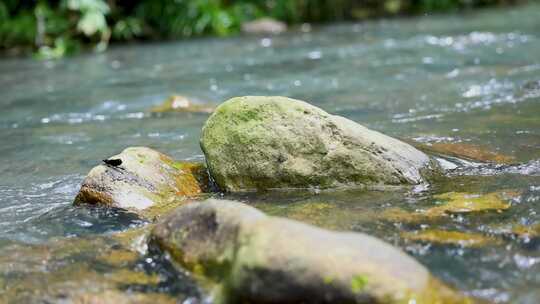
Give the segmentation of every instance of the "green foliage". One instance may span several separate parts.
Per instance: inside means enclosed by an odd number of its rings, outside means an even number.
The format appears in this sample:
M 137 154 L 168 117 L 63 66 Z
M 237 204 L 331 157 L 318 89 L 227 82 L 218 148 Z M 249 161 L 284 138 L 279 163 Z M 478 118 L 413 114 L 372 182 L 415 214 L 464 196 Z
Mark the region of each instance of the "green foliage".
M 142 30 L 143 28 L 142 21 L 134 17 L 127 17 L 126 19 L 120 20 L 115 23 L 113 27 L 112 34 L 113 39 L 118 40 L 131 40 L 142 35 Z
M 67 5 L 68 9 L 79 12 L 80 13 L 80 17 L 77 23 L 77 29 L 83 33 L 87 36 L 91 36 L 99 32 L 101 33 L 109 31 L 109 28 L 106 21 L 105 16 L 109 11 L 109 8 L 107 4 L 101 0 L 68 0 Z
M 38 58 L 58 58 L 77 51 L 83 46 L 93 46 L 97 52 L 106 49 L 109 40 L 122 41 L 137 39 L 169 39 L 205 35 L 225 36 L 239 32 L 242 23 L 262 17 L 271 17 L 291 24 L 305 22 L 320 22 L 363 19 L 377 16 L 446 11 L 473 7 L 517 2 L 518 0 L 366 0 L 362 1 L 348 0 L 165 0 L 143 0 L 139 1 L 117 0 L 40 0 L 34 1 L 0 0 L 0 50 L 21 51 L 37 51 Z
M 54 41 L 51 46 L 45 45 L 39 47 L 38 51 L 35 56 L 40 59 L 57 59 L 65 56 L 66 55 L 75 53 L 79 51 L 80 47 L 79 43 L 77 41 L 61 37 L 57 37 Z
M 358 276 L 354 276 L 351 281 L 351 291 L 354 293 L 358 293 L 362 292 L 368 283 L 368 279 L 365 276 L 361 275 L 356 275 Z

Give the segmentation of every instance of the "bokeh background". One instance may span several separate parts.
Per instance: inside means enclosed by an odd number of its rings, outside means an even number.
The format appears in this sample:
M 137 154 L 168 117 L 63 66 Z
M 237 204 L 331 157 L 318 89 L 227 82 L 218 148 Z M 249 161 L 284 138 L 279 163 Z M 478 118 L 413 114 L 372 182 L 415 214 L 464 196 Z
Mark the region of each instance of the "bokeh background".
M 142 40 L 156 40 L 173 39 L 212 34 L 222 36 L 238 33 L 243 23 L 264 17 L 269 17 L 293 25 L 308 22 L 355 21 L 382 16 L 386 17 L 454 11 L 459 10 L 464 11 L 480 7 L 521 3 L 526 0 L 332 0 L 158 0 L 129 1 L 125 0 L 63 0 L 35 1 L 1 0 L 0 5 L 0 51 L 5 54 L 33 54 L 44 59 L 57 58 L 78 52 L 83 48 L 91 47 L 98 51 L 104 51 L 110 42 Z

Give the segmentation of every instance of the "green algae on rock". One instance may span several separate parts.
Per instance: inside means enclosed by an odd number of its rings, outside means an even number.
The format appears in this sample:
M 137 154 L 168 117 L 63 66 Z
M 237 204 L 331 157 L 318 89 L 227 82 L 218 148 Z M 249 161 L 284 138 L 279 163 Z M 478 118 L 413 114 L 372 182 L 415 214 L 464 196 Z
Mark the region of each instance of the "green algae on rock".
M 489 232 L 498 235 L 505 237 L 510 237 L 520 239 L 528 242 L 532 239 L 536 239 L 540 238 L 540 222 L 536 222 L 525 225 L 521 223 L 517 222 L 512 222 L 508 223 L 502 223 L 496 224 L 489 226 Z
M 439 219 L 442 217 L 453 214 L 465 214 L 485 212 L 501 212 L 510 208 L 511 204 L 506 201 L 518 195 L 515 191 L 498 191 L 485 194 L 480 194 L 456 192 L 449 192 L 433 196 L 436 200 L 441 202 L 441 204 L 430 208 L 418 210 L 411 212 L 395 207 L 386 209 L 377 215 L 377 218 L 394 222 L 416 223 L 426 221 Z
M 157 269 L 141 269 L 140 265 L 147 257 L 140 246 L 146 243 L 146 236 L 149 226 L 104 236 L 52 239 L 45 244 L 28 244 L 13 242 L 3 248 L 3 253 L 0 257 L 0 271 L 6 280 L 0 279 L 0 303 L 54 303 L 95 304 L 176 303 L 188 297 L 180 292 L 176 294 L 169 294 L 158 291 L 167 280 Z M 183 284 L 194 284 L 189 281 Z
M 400 235 L 406 240 L 427 242 L 431 244 L 437 244 L 458 245 L 464 247 L 476 247 L 496 244 L 500 242 L 495 238 L 490 237 L 477 233 L 471 233 L 455 231 L 449 231 L 443 230 L 432 229 L 423 231 L 405 232 Z
M 322 188 L 407 185 L 425 182 L 423 174 L 429 170 L 431 163 L 428 156 L 408 144 L 364 127 L 346 118 L 329 114 L 322 110 L 303 101 L 282 97 L 248 96 L 233 98 L 221 104 L 206 122 L 202 131 L 201 146 L 206 158 L 209 171 L 219 187 L 223 190 L 233 192 L 271 189 L 276 188 Z
M 503 190 L 498 192 L 493 192 L 485 194 L 476 194 L 468 193 L 450 192 L 434 196 L 437 199 L 445 201 L 447 202 L 442 205 L 428 209 L 425 213 L 429 216 L 436 216 L 451 213 L 466 213 L 488 211 L 494 211 L 499 212 L 510 208 L 511 204 L 505 201 L 505 197 L 509 194 Z
M 132 210 L 140 214 L 146 214 L 156 215 L 177 206 L 184 198 L 196 196 L 205 191 L 208 181 L 204 165 L 200 164 L 174 161 L 172 158 L 152 149 L 144 147 L 131 147 L 124 150 L 119 154 L 108 158 L 112 160 L 120 160 L 121 164 L 117 166 L 102 164 L 93 168 L 84 180 L 74 203 L 79 204 L 104 205 Z
M 367 235 L 359 233 L 329 231 L 291 220 L 268 216 L 249 206 L 237 202 L 211 199 L 200 203 L 184 205 L 158 222 L 151 234 L 151 243 L 169 253 L 176 262 L 200 276 L 208 278 L 217 284 L 216 303 L 299 303 L 303 302 L 318 303 L 412 303 L 469 303 L 469 300 L 455 293 L 432 277 L 425 267 L 393 246 Z

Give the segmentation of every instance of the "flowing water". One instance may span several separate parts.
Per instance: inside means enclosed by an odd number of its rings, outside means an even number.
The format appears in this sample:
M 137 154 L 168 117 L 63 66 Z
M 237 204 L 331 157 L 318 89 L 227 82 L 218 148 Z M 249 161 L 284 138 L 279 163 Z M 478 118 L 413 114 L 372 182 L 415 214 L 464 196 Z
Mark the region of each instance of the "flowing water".
M 120 239 L 109 237 L 112 233 L 146 225 L 130 212 L 72 208 L 71 203 L 85 174 L 103 159 L 129 146 L 149 146 L 180 159 L 204 160 L 197 141 L 207 114 L 151 114 L 148 110 L 173 94 L 187 95 L 215 104 L 237 95 L 283 95 L 306 100 L 334 114 L 342 115 L 389 135 L 420 145 L 453 144 L 477 148 L 507 164 L 487 164 L 451 154 L 436 154 L 451 170 L 427 187 L 392 192 L 360 191 L 249 194 L 234 196 L 272 214 L 291 217 L 332 229 L 368 232 L 402 248 L 423 263 L 440 279 L 469 295 L 499 303 L 540 303 L 540 5 L 519 7 L 449 16 L 435 16 L 316 27 L 309 31 L 296 30 L 276 37 L 240 37 L 224 39 L 196 39 L 180 42 L 114 47 L 103 54 L 87 54 L 55 61 L 38 61 L 31 59 L 0 59 L 0 247 L 0 297 L 1 302 L 70 302 L 70 290 L 83 287 L 87 292 L 103 292 L 102 284 L 116 285 L 121 295 L 164 297 L 163 301 L 179 298 L 188 304 L 206 300 L 191 279 L 180 272 L 174 272 L 166 260 L 145 251 L 139 256 L 131 256 Z M 431 209 L 453 200 L 461 203 L 476 199 L 499 203 L 503 206 L 478 212 Z M 450 237 L 443 232 L 464 233 Z

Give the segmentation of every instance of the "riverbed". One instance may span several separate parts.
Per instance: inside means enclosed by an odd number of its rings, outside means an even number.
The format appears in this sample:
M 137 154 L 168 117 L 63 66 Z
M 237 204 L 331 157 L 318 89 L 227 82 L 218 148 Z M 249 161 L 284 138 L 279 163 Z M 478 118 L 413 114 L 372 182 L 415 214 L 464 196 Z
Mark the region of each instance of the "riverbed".
M 97 262 L 95 258 L 125 244 L 110 235 L 143 227 L 148 223 L 127 212 L 119 210 L 92 210 L 71 206 L 84 175 L 103 159 L 130 146 L 148 146 L 182 160 L 205 161 L 199 146 L 200 129 L 209 115 L 202 113 L 150 113 L 150 109 L 176 93 L 215 105 L 237 95 L 283 95 L 307 101 L 331 113 L 344 116 L 371 128 L 422 147 L 452 145 L 494 156 L 481 160 L 450 153 L 431 152 L 449 166 L 446 175 L 426 186 L 400 191 L 350 191 L 224 195 L 253 205 L 273 215 L 286 216 L 331 229 L 367 232 L 399 247 L 426 265 L 436 277 L 466 294 L 498 303 L 540 303 L 540 6 L 532 5 L 453 15 L 441 15 L 297 28 L 283 35 L 264 37 L 205 38 L 174 42 L 114 46 L 102 54 L 89 53 L 54 61 L 40 61 L 30 58 L 0 59 L 0 173 L 0 293 L 5 293 L 8 302 L 68 299 L 68 290 L 74 286 L 100 291 L 103 276 L 119 284 L 120 295 L 137 293 L 195 302 L 206 301 L 204 293 L 182 272 L 172 271 L 169 262 L 141 249 L 141 256 L 129 256 L 129 264 L 114 259 L 116 270 L 145 273 L 140 278 L 108 276 L 108 264 Z M 429 209 L 462 197 L 466 200 L 487 198 L 500 201 L 503 207 L 475 212 L 444 212 L 444 216 L 419 218 L 418 214 L 438 215 Z M 42 280 L 57 279 L 50 289 Z M 440 230 L 457 234 L 441 236 Z

